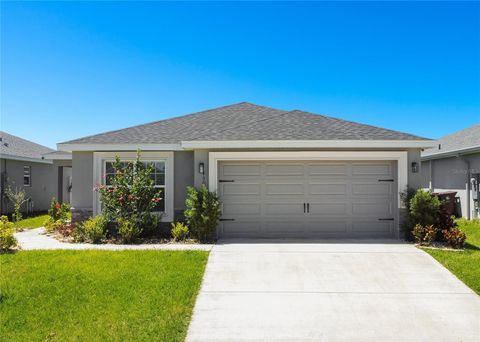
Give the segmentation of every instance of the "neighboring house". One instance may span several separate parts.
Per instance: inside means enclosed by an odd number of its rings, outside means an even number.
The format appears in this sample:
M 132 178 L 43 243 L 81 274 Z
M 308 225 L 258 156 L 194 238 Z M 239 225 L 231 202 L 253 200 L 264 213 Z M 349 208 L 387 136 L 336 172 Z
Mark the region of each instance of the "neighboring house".
M 456 191 L 459 200 L 457 206 L 457 214 L 466 218 L 471 218 L 480 217 L 479 202 L 480 164 L 480 124 L 479 124 L 444 137 L 437 142 L 434 148 L 425 150 L 422 154 L 422 187 L 431 189 L 436 192 L 451 191 Z
M 100 213 L 101 206 L 98 196 L 92 189 L 96 184 L 104 184 L 113 171 L 112 162 L 116 156 L 125 161 L 134 160 L 137 148 L 142 150 L 142 160 L 155 162 L 155 185 L 164 190 L 163 221 L 168 222 L 180 218 L 185 206 L 186 186 L 207 184 L 211 191 L 217 191 L 222 202 L 222 218 L 218 230 L 218 237 L 358 237 L 367 238 L 400 237 L 399 223 L 403 214 L 399 195 L 407 186 L 420 187 L 420 149 L 434 146 L 433 141 L 413 135 L 296 110 L 286 111 L 245 103 L 240 103 L 206 111 L 91 136 L 58 144 L 58 149 L 72 153 L 73 178 L 72 209 L 73 220 L 79 220 Z
M 52 161 L 45 158 L 44 155 L 55 151 L 49 148 L 1 131 L 0 132 L 0 159 L 1 173 L 0 196 L 0 213 L 8 213 L 12 211 L 12 205 L 6 196 L 5 191 L 8 186 L 19 189 L 24 189 L 29 199 L 22 207 L 22 210 L 26 212 L 37 211 L 43 211 L 48 210 L 52 197 L 58 197 L 58 183 L 57 179 L 58 175 L 57 170 Z

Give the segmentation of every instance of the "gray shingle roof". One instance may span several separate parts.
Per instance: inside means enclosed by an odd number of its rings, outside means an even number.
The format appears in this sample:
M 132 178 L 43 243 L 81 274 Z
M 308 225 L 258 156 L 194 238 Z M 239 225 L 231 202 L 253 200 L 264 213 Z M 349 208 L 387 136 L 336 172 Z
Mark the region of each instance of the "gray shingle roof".
M 436 147 L 428 149 L 422 152 L 422 157 L 425 157 L 438 155 L 451 153 L 463 150 L 472 149 L 476 148 L 480 149 L 480 124 L 478 124 L 465 129 L 446 136 L 438 140 L 438 144 Z
M 49 148 L 4 132 L 0 131 L 1 142 L 0 143 L 0 154 L 4 157 L 12 156 L 15 157 L 24 158 L 43 159 L 42 156 L 47 153 L 53 152 L 54 150 Z
M 128 128 L 82 138 L 66 142 L 63 144 L 74 144 L 103 143 L 113 144 L 118 143 L 178 143 L 182 141 L 203 140 L 207 141 L 226 140 L 427 140 L 414 135 L 390 130 L 296 110 L 290 111 L 280 110 L 243 102 L 227 106 Z

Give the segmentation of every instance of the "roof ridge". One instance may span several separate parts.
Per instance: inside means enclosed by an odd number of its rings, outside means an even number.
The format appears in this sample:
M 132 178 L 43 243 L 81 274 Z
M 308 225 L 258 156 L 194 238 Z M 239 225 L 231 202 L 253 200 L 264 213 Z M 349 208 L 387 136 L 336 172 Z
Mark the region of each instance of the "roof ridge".
M 198 114 L 211 112 L 216 110 L 220 110 L 226 108 L 246 104 L 258 107 L 262 107 L 266 108 L 275 109 L 270 107 L 253 104 L 245 101 L 235 103 L 214 108 L 195 112 L 187 114 L 172 117 L 160 120 L 157 120 L 141 124 L 112 130 L 104 132 L 81 137 L 82 138 L 73 139 L 59 143 L 60 144 L 65 144 L 80 139 L 84 139 L 106 134 L 113 133 L 128 129 L 138 128 L 155 124 L 162 122 L 166 122 L 177 119 L 182 118 L 193 116 Z

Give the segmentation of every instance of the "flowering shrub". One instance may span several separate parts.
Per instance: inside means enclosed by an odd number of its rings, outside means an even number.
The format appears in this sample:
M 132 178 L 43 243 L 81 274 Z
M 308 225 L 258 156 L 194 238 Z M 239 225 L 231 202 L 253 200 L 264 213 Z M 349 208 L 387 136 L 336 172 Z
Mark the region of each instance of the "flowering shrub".
M 70 207 L 70 205 L 66 203 L 61 203 L 54 198 L 53 198 L 51 202 L 50 207 L 48 211 L 48 215 L 52 218 L 53 221 L 61 220 L 63 221 L 67 221 L 69 217 Z
M 102 205 L 103 212 L 110 221 L 117 221 L 119 218 L 137 221 L 140 225 L 146 219 L 145 216 L 150 216 L 156 205 L 162 200 L 160 196 L 161 190 L 154 188 L 154 182 L 150 177 L 153 166 L 146 165 L 140 161 L 140 154 L 138 154 L 136 160 L 125 164 L 117 157 L 113 165 L 116 174 L 111 178 L 111 182 L 110 186 L 102 185 L 95 186 L 94 190 L 99 192 Z
M 463 248 L 466 238 L 466 234 L 458 228 L 452 228 L 450 229 L 446 229 L 442 231 L 443 236 L 447 244 L 451 247 L 456 249 Z
M 14 236 L 14 224 L 11 222 L 9 222 L 7 216 L 1 216 L 0 219 L 0 251 L 6 251 L 16 246 L 17 245 L 17 241 Z
M 421 245 L 430 245 L 435 238 L 437 234 L 438 230 L 432 225 L 424 226 L 418 224 L 414 227 L 413 231 L 413 235 L 415 239 L 415 241 Z

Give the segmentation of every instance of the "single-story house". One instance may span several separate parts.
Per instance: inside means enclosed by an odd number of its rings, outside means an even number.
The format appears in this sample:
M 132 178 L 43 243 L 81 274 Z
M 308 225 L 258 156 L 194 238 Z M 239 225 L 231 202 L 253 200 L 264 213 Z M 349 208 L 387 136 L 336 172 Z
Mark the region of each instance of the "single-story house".
M 168 222 L 179 219 L 185 207 L 186 187 L 193 185 L 197 187 L 203 183 L 219 194 L 222 204 L 222 216 L 218 231 L 218 237 L 299 237 L 358 237 L 367 238 L 400 237 L 401 204 L 399 193 L 408 186 L 420 188 L 420 154 L 422 149 L 434 146 L 434 141 L 413 135 L 297 110 L 280 110 L 245 102 L 82 138 L 58 144 L 58 149 L 72 153 L 73 180 L 72 213 L 74 221 L 101 212 L 101 205 L 97 193 L 91 190 L 96 184 L 104 184 L 112 172 L 112 162 L 117 155 L 124 161 L 135 159 L 137 149 L 141 150 L 144 161 L 156 162 L 155 177 L 157 187 L 164 190 L 163 221 Z
M 455 191 L 458 201 L 456 208 L 457 215 L 470 219 L 480 217 L 479 191 L 480 177 L 480 123 L 473 126 L 446 136 L 438 140 L 434 147 L 426 150 L 422 152 L 422 187 L 430 189 L 435 192 Z
M 15 188 L 24 190 L 27 196 L 28 200 L 22 207 L 22 211 L 29 212 L 46 211 L 49 207 L 53 197 L 61 198 L 61 187 L 59 187 L 59 175 L 57 165 L 48 158 L 48 155 L 56 152 L 52 149 L 4 132 L 0 130 L 0 164 L 1 172 L 0 195 L 0 212 L 3 214 L 12 212 L 13 206 L 6 196 L 6 191 L 7 187 Z

